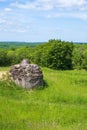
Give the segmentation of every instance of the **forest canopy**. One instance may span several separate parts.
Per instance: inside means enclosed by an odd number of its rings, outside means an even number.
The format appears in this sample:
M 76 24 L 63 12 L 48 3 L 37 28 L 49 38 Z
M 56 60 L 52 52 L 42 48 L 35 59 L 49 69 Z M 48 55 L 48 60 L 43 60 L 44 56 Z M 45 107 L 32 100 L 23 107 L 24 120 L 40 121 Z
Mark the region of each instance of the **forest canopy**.
M 26 46 L 26 44 L 21 47 L 14 48 L 12 47 L 8 49 L 3 49 L 5 48 L 0 49 L 0 66 L 8 66 L 19 63 L 22 59 L 27 58 L 29 59 L 31 63 L 34 63 L 44 67 L 48 67 L 54 69 L 62 70 L 75 69 L 86 69 L 87 67 L 87 45 L 85 44 L 74 44 L 71 42 L 67 42 L 59 40 L 54 39 L 50 39 L 47 43 L 42 44 L 38 44 L 35 46 Z

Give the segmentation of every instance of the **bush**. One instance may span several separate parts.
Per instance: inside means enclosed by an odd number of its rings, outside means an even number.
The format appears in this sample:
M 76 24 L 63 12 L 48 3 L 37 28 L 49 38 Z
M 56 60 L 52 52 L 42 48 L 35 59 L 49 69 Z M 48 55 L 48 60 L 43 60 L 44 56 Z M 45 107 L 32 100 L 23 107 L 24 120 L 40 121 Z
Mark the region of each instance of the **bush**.
M 54 69 L 72 69 L 72 58 L 73 44 L 70 42 L 65 42 L 58 40 L 49 40 L 49 42 L 43 45 L 37 47 L 35 52 L 34 55 L 34 62 L 42 66 L 48 67 Z

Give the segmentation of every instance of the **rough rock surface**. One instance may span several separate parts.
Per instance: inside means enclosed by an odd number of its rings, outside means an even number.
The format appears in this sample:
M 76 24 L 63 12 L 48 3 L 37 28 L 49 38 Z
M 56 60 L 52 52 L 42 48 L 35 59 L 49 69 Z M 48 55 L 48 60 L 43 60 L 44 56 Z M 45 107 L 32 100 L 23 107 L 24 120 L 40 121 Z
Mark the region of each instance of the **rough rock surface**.
M 39 66 L 35 64 L 29 64 L 31 63 L 27 60 L 29 59 L 25 59 L 19 64 L 13 65 L 10 69 L 9 74 L 12 80 L 17 84 L 23 87 L 24 88 L 30 88 L 28 89 L 33 88 L 39 86 L 43 86 L 43 75 L 41 70 Z

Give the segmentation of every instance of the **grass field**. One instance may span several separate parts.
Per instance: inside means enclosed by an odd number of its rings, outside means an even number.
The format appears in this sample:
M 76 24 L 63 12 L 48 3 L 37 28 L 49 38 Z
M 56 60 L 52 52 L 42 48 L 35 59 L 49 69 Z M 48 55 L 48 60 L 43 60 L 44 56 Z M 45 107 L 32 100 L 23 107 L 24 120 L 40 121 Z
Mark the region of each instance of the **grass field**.
M 9 67 L 0 67 L 0 72 L 3 71 L 8 71 L 9 69 Z
M 0 82 L 0 130 L 87 130 L 87 71 L 83 70 L 62 71 L 57 71 L 46 68 L 42 68 L 44 76 L 44 79 L 47 85 L 42 89 L 37 89 L 28 91 L 21 88 L 12 83 L 1 81 Z M 4 68 L 5 71 L 9 68 Z

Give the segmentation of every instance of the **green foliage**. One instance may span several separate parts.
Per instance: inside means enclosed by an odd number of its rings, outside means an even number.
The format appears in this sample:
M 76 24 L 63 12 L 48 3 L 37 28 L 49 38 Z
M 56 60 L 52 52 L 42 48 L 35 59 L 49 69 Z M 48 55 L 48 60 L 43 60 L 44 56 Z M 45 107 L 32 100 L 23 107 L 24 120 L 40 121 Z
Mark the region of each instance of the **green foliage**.
M 8 61 L 9 65 L 11 65 L 17 63 L 16 60 L 16 56 L 15 51 L 11 49 L 11 51 L 10 49 L 7 53 Z
M 72 58 L 73 44 L 72 43 L 55 40 L 53 40 L 49 42 L 51 45 L 51 49 L 50 49 L 48 57 L 49 67 L 55 69 L 65 69 L 63 70 L 68 69 L 72 69 Z
M 87 49 L 83 51 L 82 64 L 82 68 L 87 69 Z
M 16 51 L 16 62 L 18 63 L 22 62 L 20 61 L 23 60 L 25 58 L 30 58 L 28 57 L 29 51 L 28 47 L 21 47 L 23 48 L 18 48 Z
M 87 69 L 87 44 L 77 44 L 79 45 L 74 45 L 73 56 L 73 60 L 72 58 L 73 62 L 73 68 L 80 69 Z
M 14 49 L 12 50 L 22 47 L 26 47 L 24 46 L 29 47 L 34 47 L 40 44 L 43 44 L 43 42 L 28 42 L 30 43 L 26 42 L 0 42 L 0 48 L 9 49 Z
M 15 44 L 16 47 L 9 46 L 11 47 L 8 49 L 0 49 L 0 66 L 9 66 L 11 65 L 20 63 L 22 59 L 27 58 L 32 62 L 30 63 L 35 63 L 39 65 L 44 67 L 48 67 L 54 69 L 61 70 L 78 69 L 87 69 L 87 44 L 74 44 L 71 42 L 66 42 L 59 40 L 58 40 L 52 39 L 54 40 L 50 40 L 46 43 L 42 44 L 36 44 L 36 46 L 32 47 L 26 46 L 27 42 L 26 44 L 22 43 L 13 43 L 13 45 Z M 6 44 L 9 45 L 10 45 L 10 43 Z M 33 42 L 32 44 L 34 44 Z M 20 48 L 19 46 L 20 44 Z M 11 44 L 12 46 L 12 43 Z
M 37 90 L 37 89 L 29 91 L 21 88 L 11 82 L 11 83 L 3 81 L 0 81 L 0 130 L 36 130 L 34 129 L 41 130 L 77 130 L 86 130 L 87 128 L 87 71 L 83 70 L 61 71 L 53 70 L 46 68 L 42 68 L 43 73 L 44 75 L 44 79 L 48 85 L 49 86 L 41 90 Z
M 49 40 L 49 42 L 43 45 L 37 47 L 35 52 L 34 55 L 34 60 L 35 58 L 34 62 L 37 63 L 42 66 L 48 67 L 54 69 L 65 69 L 63 70 L 68 69 L 72 69 L 72 58 L 73 44 L 69 42 L 64 42 L 59 40 L 55 40 L 56 39 L 52 40 Z
M 12 48 L 6 51 L 7 50 L 3 50 L 3 55 L 2 53 L 1 56 L 2 56 L 1 59 L 1 64 L 4 65 L 3 61 L 8 65 L 16 64 L 21 62 L 22 59 L 27 58 L 32 62 L 37 64 L 41 66 L 48 67 L 54 69 L 72 69 L 72 58 L 73 44 L 70 42 L 66 42 L 59 40 L 55 40 L 55 39 L 53 40 L 49 40 L 48 43 L 42 44 L 32 48 L 33 47 L 23 47 L 15 49 Z M 2 51 L 0 51 L 1 54 L 2 52 Z M 6 61 L 7 59 L 7 63 Z
M 8 64 L 7 55 L 7 51 L 3 49 L 0 49 L 0 66 L 6 66 Z
M 32 59 L 32 55 L 31 52 L 33 48 L 27 47 L 22 47 L 15 50 L 10 49 L 12 50 L 8 50 L 7 55 L 8 61 L 10 66 L 11 65 L 16 64 L 21 62 L 24 58 L 28 58 L 30 61 Z

